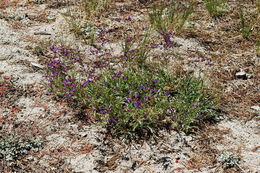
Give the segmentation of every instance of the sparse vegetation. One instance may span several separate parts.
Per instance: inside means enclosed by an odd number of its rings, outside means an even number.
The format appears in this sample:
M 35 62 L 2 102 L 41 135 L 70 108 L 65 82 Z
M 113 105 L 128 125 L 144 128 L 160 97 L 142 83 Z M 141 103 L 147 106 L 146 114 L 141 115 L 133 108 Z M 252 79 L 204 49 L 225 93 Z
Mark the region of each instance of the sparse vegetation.
M 241 31 L 243 38 L 248 39 L 251 32 L 253 28 L 254 23 L 251 21 L 252 22 L 248 21 L 246 23 L 246 21 L 243 10 L 241 8 L 240 15 L 240 25 Z
M 110 2 L 110 0 L 80 0 L 79 2 L 80 6 L 85 14 L 86 19 L 90 19 L 92 17 L 96 15 L 98 15 L 104 11 L 108 9 Z
M 182 4 L 178 2 L 172 1 L 168 2 L 165 2 L 157 4 L 154 4 L 154 5 L 149 15 L 150 22 L 153 27 L 160 32 L 167 33 L 172 33 L 173 31 L 177 34 L 179 34 L 183 28 L 183 27 L 185 23 L 193 12 L 195 7 L 196 7 L 196 3 L 191 3 L 186 7 Z
M 217 160 L 222 163 L 225 168 L 231 168 L 229 167 L 239 166 L 238 163 L 239 165 L 239 161 L 240 159 L 233 154 L 235 153 L 229 152 L 225 152 L 221 154 L 218 154 L 217 156 Z
M 241 8 L 240 11 L 240 20 L 239 24 L 243 38 L 248 39 L 253 30 L 255 25 L 258 23 L 259 23 L 260 15 L 260 13 L 258 5 L 259 2 L 256 2 L 256 4 L 257 10 L 252 13 L 252 12 L 247 14 L 246 12 L 245 14 L 246 9 Z
M 11 134 L 5 133 L 1 133 L 0 136 L 0 161 L 2 162 L 2 166 L 0 163 L 1 166 L 11 167 L 15 167 L 19 166 L 17 163 L 18 158 L 24 155 L 28 155 L 30 151 L 34 152 L 38 152 L 41 145 L 41 142 L 35 138 L 36 139 L 30 138 L 32 139 L 24 139 L 20 137 L 16 137 Z M 7 161 L 8 165 L 4 165 Z
M 213 17 L 218 17 L 222 15 L 226 12 L 227 12 L 227 9 L 226 0 L 204 0 L 205 6 L 209 14 Z

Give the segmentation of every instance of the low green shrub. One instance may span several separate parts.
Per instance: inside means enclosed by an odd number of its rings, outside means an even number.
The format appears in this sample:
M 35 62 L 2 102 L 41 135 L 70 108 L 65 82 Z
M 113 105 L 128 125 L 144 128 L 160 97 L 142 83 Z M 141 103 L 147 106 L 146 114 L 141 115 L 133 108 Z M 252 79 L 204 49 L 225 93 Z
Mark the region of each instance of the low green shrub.
M 213 108 L 216 103 L 212 93 L 207 90 L 201 79 L 194 78 L 190 76 L 185 76 L 178 78 L 159 68 L 150 68 L 149 64 L 145 63 L 145 57 L 142 61 L 136 56 L 143 56 L 142 51 L 147 44 L 140 44 L 141 46 L 132 51 L 131 47 L 125 46 L 124 55 L 119 57 L 105 58 L 95 62 L 85 71 L 80 73 L 74 69 L 81 64 L 76 57 L 69 57 L 73 50 L 62 47 L 52 47 L 53 56 L 49 59 L 48 66 L 48 71 L 47 76 L 51 90 L 56 94 L 64 98 L 73 105 L 83 110 L 87 109 L 95 116 L 97 120 L 106 127 L 108 131 L 115 135 L 124 135 L 129 137 L 140 136 L 148 136 L 152 134 L 156 134 L 158 130 L 166 128 L 170 129 L 174 128 L 188 132 L 196 126 L 196 124 L 206 119 L 213 118 L 216 114 Z M 111 64 L 117 63 L 122 68 L 114 68 Z
M 16 137 L 8 133 L 1 133 L 0 136 L 0 161 L 5 162 L 7 162 L 9 167 L 15 167 L 19 166 L 17 164 L 18 159 L 23 156 L 29 154 L 30 151 L 37 152 L 38 152 L 41 145 L 41 143 L 38 139 L 34 138 L 28 138 Z

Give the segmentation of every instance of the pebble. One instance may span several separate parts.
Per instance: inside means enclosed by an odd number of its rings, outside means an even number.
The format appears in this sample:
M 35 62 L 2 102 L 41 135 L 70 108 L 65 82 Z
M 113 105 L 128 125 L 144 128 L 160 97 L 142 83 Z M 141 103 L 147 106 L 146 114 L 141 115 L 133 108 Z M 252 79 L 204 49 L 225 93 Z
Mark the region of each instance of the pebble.
M 208 30 L 214 28 L 216 25 L 214 23 L 210 23 L 204 27 L 206 28 L 204 29 Z
M 44 66 L 41 65 L 36 63 L 31 62 L 31 64 L 32 66 L 40 69 L 44 69 Z
M 252 76 L 248 74 L 242 69 L 239 69 L 241 70 L 234 75 L 239 79 L 241 79 L 245 80 L 252 77 Z
M 260 112 L 260 106 L 252 106 L 251 109 L 255 110 Z

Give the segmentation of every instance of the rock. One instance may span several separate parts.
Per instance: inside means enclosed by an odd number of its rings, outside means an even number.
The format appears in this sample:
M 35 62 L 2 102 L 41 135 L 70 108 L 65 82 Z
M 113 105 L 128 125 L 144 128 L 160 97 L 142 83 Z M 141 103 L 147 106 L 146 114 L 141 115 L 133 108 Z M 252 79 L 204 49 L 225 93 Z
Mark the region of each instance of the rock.
M 205 28 L 207 30 L 214 28 L 216 25 L 214 23 L 210 23 L 206 25 Z
M 31 64 L 32 66 L 40 69 L 44 69 L 44 66 L 41 65 L 36 63 L 31 62 Z
M 21 23 L 26 25 L 33 24 L 33 23 L 30 19 L 26 18 L 25 18 L 21 20 Z
M 260 112 L 260 106 L 252 106 L 251 109 L 255 110 Z
M 32 156 L 30 156 L 26 158 L 28 159 L 26 160 L 30 161 L 34 161 L 35 158 Z
M 5 56 L 4 58 L 4 56 L 0 56 L 0 61 L 4 61 L 5 60 L 9 58 Z
M 86 137 L 87 136 L 89 132 L 86 132 L 82 131 L 84 132 L 79 132 L 78 135 L 82 137 Z
M 51 33 L 45 32 L 34 32 L 34 35 L 51 35 Z
M 241 69 L 240 71 L 235 74 L 238 79 L 244 79 L 244 80 L 248 79 L 249 75 L 243 70 Z

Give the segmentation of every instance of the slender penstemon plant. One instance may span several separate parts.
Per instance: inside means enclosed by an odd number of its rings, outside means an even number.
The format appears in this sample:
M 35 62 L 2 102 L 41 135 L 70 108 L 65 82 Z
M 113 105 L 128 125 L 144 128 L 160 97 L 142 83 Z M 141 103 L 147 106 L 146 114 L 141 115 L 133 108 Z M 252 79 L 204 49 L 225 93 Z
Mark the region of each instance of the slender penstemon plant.
M 135 43 L 133 38 L 131 37 L 127 37 L 127 35 L 125 35 L 125 39 L 122 45 L 123 54 L 124 58 L 128 59 L 129 62 L 132 62 L 127 64 L 130 66 L 128 68 L 131 66 L 132 67 L 138 65 L 136 66 L 142 67 L 140 66 L 145 67 L 146 61 L 149 55 L 149 52 L 152 50 L 149 48 L 150 40 L 150 30 L 148 29 L 146 29 L 143 34 L 142 39 L 140 39 L 138 43 Z
M 79 4 L 81 8 L 85 14 L 85 16 L 88 20 L 89 19 L 93 16 L 98 15 L 107 9 L 108 9 L 110 2 L 110 0 L 81 0 L 79 3 Z
M 243 10 L 245 9 L 240 9 L 240 20 L 239 24 L 240 28 L 243 38 L 248 39 L 250 35 L 253 30 L 254 26 L 257 22 L 259 22 L 260 17 L 258 12 L 258 14 L 256 16 L 252 16 L 248 15 L 246 19 L 246 16 L 244 11 Z
M 188 18 L 193 12 L 196 5 L 196 3 L 190 3 L 187 8 L 178 3 L 173 1 L 174 2 L 169 3 L 157 4 L 154 5 L 150 13 L 149 12 L 149 17 L 151 25 L 160 32 L 169 33 L 174 30 L 175 34 L 179 34 L 181 32 L 184 25 Z
M 128 59 L 121 58 L 119 63 L 125 64 L 130 63 L 124 67 L 116 69 L 110 66 L 111 62 L 101 60 L 89 65 L 90 69 L 83 73 L 79 73 L 76 69 L 80 64 L 76 64 L 78 60 L 77 56 L 69 56 L 74 51 L 63 47 L 51 46 L 52 55 L 47 62 L 48 69 L 46 77 L 53 93 L 66 100 L 74 107 L 79 109 L 83 109 L 82 112 L 91 112 L 100 123 L 113 135 L 122 135 L 133 138 L 138 136 L 145 137 L 156 134 L 159 130 L 164 128 L 169 129 L 176 128 L 188 132 L 195 127 L 197 123 L 209 118 L 213 118 L 216 114 L 213 108 L 216 102 L 212 94 L 206 90 L 201 79 L 184 76 L 178 78 L 162 69 L 157 68 L 153 68 L 145 61 L 148 55 L 146 50 L 149 43 L 148 36 L 146 36 L 137 44 L 131 43 L 132 39 L 126 40 L 125 50 L 124 55 L 128 56 Z M 135 51 L 131 53 L 132 45 L 137 46 Z M 116 58 L 110 58 L 112 62 Z
M 164 41 L 165 41 L 164 48 L 168 48 L 173 46 L 174 44 L 172 40 L 171 39 L 173 36 L 173 34 L 179 35 L 182 31 L 185 24 L 188 20 L 189 16 L 193 13 L 195 6 L 196 8 L 196 3 L 190 3 L 187 7 L 177 2 L 173 1 L 169 3 L 155 4 L 149 14 L 149 18 L 151 26 L 157 30 L 159 34 L 163 37 Z

